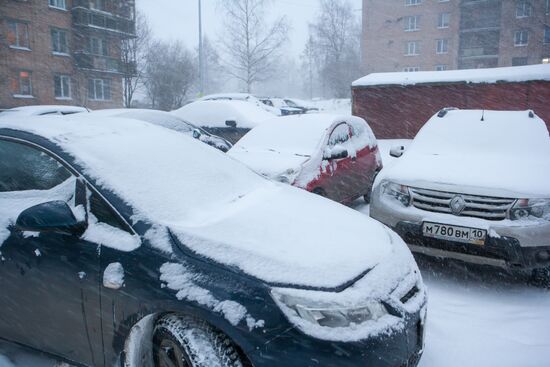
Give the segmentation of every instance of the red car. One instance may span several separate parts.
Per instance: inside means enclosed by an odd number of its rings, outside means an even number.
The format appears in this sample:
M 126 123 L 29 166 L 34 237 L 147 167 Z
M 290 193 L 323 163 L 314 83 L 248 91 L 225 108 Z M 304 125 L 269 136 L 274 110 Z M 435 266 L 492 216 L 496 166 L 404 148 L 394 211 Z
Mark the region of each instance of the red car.
M 375 175 L 383 168 L 375 136 L 365 120 L 354 116 L 343 116 L 323 114 L 307 114 L 275 118 L 256 127 L 244 136 L 228 153 L 261 174 L 281 182 L 285 182 L 342 203 L 348 203 L 363 195 L 368 202 Z

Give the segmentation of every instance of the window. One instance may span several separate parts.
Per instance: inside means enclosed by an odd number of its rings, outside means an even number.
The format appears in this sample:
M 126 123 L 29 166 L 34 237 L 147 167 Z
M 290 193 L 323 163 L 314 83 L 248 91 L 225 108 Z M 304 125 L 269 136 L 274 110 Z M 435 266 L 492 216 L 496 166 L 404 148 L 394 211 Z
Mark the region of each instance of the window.
M 104 56 L 108 56 L 109 54 L 106 40 L 101 38 L 93 37 L 92 36 L 89 40 L 89 51 L 91 54 Z
M 544 33 L 544 43 L 546 44 L 550 43 L 550 26 L 545 26 Z
M 405 0 L 405 5 L 407 6 L 418 5 L 422 3 L 422 0 Z
M 350 138 L 350 130 L 349 126 L 345 123 L 343 123 L 335 127 L 329 138 L 328 144 L 329 146 L 333 146 L 347 142 Z
M 93 9 L 103 11 L 105 10 L 105 0 L 91 0 L 90 3 L 90 8 Z
M 448 39 L 438 39 L 436 43 L 436 53 L 439 54 L 444 54 L 448 53 Z
M 417 66 L 410 66 L 408 67 L 404 67 L 403 70 L 405 72 L 417 72 L 421 69 Z
M 406 43 L 405 54 L 406 56 L 410 56 L 419 55 L 420 48 L 419 46 L 419 42 L 417 41 L 411 41 Z
M 52 29 L 51 32 L 52 45 L 52 49 L 54 53 L 64 54 L 68 54 L 69 53 L 67 40 L 67 32 L 63 30 L 57 29 Z
M 512 66 L 521 66 L 528 65 L 528 58 L 526 57 L 515 57 L 513 58 L 512 59 Z
M 70 99 L 71 97 L 71 80 L 69 76 L 65 75 L 59 75 L 54 77 L 54 90 L 55 98 L 58 99 Z
M 127 225 L 119 216 L 96 192 L 92 191 L 89 199 L 90 213 L 96 218 L 98 222 L 104 223 L 111 226 L 127 232 L 132 233 L 132 232 Z
M 438 17 L 438 28 L 448 28 L 449 26 L 450 17 L 450 13 L 440 13 Z
M 0 140 L 0 192 L 20 191 L 31 190 L 47 190 L 57 186 L 71 177 L 71 173 L 63 166 L 53 158 L 41 151 L 32 147 L 19 143 L 4 140 Z
M 448 66 L 444 64 L 440 64 L 442 65 L 436 65 L 436 71 L 444 71 L 448 69 Z
M 13 48 L 19 48 L 30 49 L 29 38 L 28 24 L 22 22 L 14 21 L 8 21 L 8 31 L 7 36 L 8 44 Z
M 528 43 L 528 38 L 529 34 L 527 30 L 521 30 L 515 32 L 514 41 L 514 46 L 526 46 Z
M 66 9 L 66 1 L 64 0 L 49 0 L 49 6 L 55 8 L 62 9 Z
M 545 14 L 548 14 L 546 15 L 550 14 L 550 0 L 546 0 L 545 5 Z
M 525 0 L 518 0 L 516 4 L 516 17 L 518 18 L 527 17 L 531 16 L 532 8 L 531 4 L 529 1 Z
M 13 79 L 12 77 L 10 88 L 12 94 L 16 97 L 32 97 L 32 84 L 31 77 L 32 73 L 29 71 L 19 71 Z
M 88 84 L 88 94 L 90 99 L 95 100 L 111 100 L 111 81 L 108 79 L 89 79 Z
M 405 20 L 404 26 L 404 30 L 407 31 L 415 31 L 419 30 L 419 22 L 420 16 L 416 15 L 418 16 L 408 16 L 404 17 L 404 22 Z

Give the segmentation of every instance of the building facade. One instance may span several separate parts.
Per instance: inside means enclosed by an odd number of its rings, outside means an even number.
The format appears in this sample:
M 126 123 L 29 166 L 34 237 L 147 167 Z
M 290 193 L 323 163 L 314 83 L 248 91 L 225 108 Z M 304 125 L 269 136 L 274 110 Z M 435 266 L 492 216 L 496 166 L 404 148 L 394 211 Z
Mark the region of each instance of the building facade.
M 124 40 L 135 36 L 135 7 L 134 0 L 0 0 L 0 109 L 27 105 L 50 104 L 63 104 L 84 106 L 93 109 L 121 107 L 123 103 L 122 90 L 122 77 L 134 73 L 135 64 L 121 61 L 121 45 Z
M 375 72 L 444 70 L 512 66 L 545 63 L 549 63 L 550 53 L 550 0 L 363 0 L 362 68 L 365 74 Z

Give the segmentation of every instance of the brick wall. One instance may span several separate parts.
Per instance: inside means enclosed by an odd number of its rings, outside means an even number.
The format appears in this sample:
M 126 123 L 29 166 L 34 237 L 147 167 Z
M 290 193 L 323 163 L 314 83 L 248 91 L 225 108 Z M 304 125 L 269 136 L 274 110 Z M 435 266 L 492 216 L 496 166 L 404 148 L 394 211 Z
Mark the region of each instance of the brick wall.
M 532 81 L 519 83 L 471 84 L 462 83 L 403 86 L 394 85 L 388 86 L 360 87 L 353 88 L 352 93 L 353 102 L 352 107 L 353 114 L 365 118 L 378 138 L 413 138 L 426 121 L 441 108 L 448 107 L 455 107 L 465 109 L 525 110 L 531 109 L 542 118 L 550 129 L 550 81 Z

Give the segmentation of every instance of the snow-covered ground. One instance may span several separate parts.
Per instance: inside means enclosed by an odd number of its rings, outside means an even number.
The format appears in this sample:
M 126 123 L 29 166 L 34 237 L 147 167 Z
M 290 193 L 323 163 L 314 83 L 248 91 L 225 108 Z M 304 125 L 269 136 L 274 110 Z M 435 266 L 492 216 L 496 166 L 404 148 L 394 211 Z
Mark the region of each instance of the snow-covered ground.
M 327 100 L 315 99 L 313 100 L 304 101 L 305 105 L 314 107 L 318 108 L 320 112 L 327 113 L 337 114 L 350 115 L 351 113 L 351 99 L 329 99 Z
M 425 352 L 419 367 L 463 367 L 467 366 L 492 367 L 545 367 L 550 365 L 550 290 L 541 289 L 528 285 L 526 277 L 491 268 L 467 265 L 452 261 L 438 261 L 424 257 L 416 257 L 429 292 L 428 316 Z M 0 343 L 0 367 L 67 367 L 40 355 L 27 355 Z M 391 164 L 388 153 L 390 147 L 399 144 L 406 145 L 409 141 L 389 141 L 381 140 L 379 143 L 386 166 Z M 353 207 L 360 212 L 368 215 L 369 207 L 361 199 L 354 203 Z

